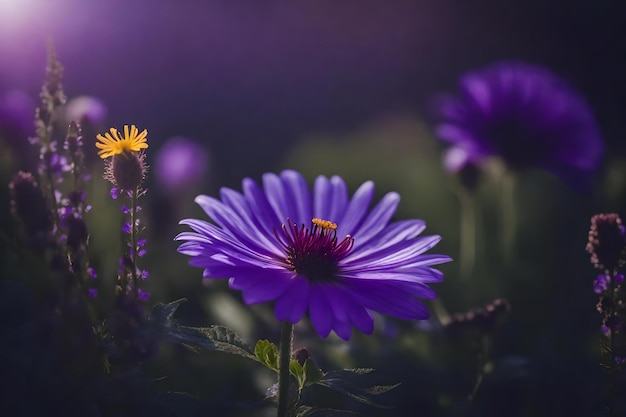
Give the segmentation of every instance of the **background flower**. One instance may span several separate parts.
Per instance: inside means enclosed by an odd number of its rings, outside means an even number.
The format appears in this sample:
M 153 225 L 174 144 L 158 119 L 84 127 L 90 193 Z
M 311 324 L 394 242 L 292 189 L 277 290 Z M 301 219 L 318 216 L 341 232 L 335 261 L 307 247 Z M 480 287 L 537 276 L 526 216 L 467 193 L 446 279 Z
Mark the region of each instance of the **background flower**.
M 209 169 L 209 156 L 205 148 L 195 141 L 191 139 L 180 136 L 176 136 L 169 139 L 162 145 L 157 154 L 153 166 L 154 174 L 160 186 L 165 188 L 169 192 L 178 190 L 192 186 L 206 175 Z
M 436 135 L 453 146 L 446 155 L 446 167 L 454 171 L 460 169 L 467 163 L 477 164 L 491 156 L 501 157 L 510 169 L 537 167 L 547 170 L 573 185 L 579 183 L 599 167 L 604 149 L 604 142 L 592 112 L 583 98 L 564 81 L 543 67 L 530 65 L 522 62 L 499 62 L 484 68 L 466 73 L 459 80 L 459 95 L 442 97 L 437 104 L 441 120 L 436 129 Z
M 227 188 L 221 189 L 221 201 L 208 196 L 200 196 L 195 200 L 217 225 L 202 220 L 188 219 L 181 221 L 195 231 L 178 234 L 177 239 L 185 242 L 178 248 L 181 253 L 191 256 L 191 265 L 205 268 L 204 278 L 229 278 L 230 287 L 241 291 L 247 305 L 275 300 L 275 315 L 278 320 L 297 323 L 308 309 L 313 327 L 324 338 L 333 330 L 343 339 L 350 339 L 352 326 L 368 334 L 373 332 L 373 320 L 370 309 L 404 319 L 427 319 L 430 313 L 417 298 L 435 298 L 435 293 L 425 284 L 442 281 L 443 274 L 431 266 L 450 261 L 448 256 L 423 254 L 440 240 L 439 236 L 416 237 L 426 228 L 422 220 L 406 220 L 388 224 L 399 202 L 399 194 L 389 192 L 370 212 L 369 207 L 374 195 L 373 182 L 363 183 L 352 197 L 348 198 L 346 183 L 339 177 L 317 177 L 312 194 L 301 174 L 287 169 L 279 175 L 268 173 L 263 176 L 263 190 L 251 179 L 243 180 L 243 194 Z

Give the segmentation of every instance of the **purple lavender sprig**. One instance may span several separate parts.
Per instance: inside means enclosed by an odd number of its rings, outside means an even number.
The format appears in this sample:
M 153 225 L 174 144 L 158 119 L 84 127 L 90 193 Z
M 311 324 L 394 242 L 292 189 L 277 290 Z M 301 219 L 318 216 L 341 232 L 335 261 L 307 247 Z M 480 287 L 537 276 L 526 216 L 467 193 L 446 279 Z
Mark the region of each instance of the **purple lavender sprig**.
M 45 79 L 40 95 L 41 101 L 40 106 L 36 108 L 35 119 L 36 136 L 31 139 L 31 143 L 40 146 L 38 172 L 40 181 L 44 181 L 43 188 L 47 190 L 50 201 L 54 210 L 55 224 L 59 226 L 59 210 L 57 198 L 56 185 L 63 181 L 62 174 L 69 170 L 66 157 L 58 152 L 58 145 L 53 135 L 55 120 L 60 108 L 67 101 L 64 93 L 62 83 L 63 67 L 57 58 L 54 45 L 48 44 L 48 60 Z
M 66 292 L 72 292 L 74 287 L 82 288 L 85 295 L 93 295 L 94 291 L 88 291 L 85 285 L 94 274 L 89 266 L 87 248 L 89 233 L 83 216 L 91 208 L 86 202 L 84 183 L 90 177 L 85 172 L 83 146 L 80 128 L 77 123 L 72 122 L 64 136 L 57 128 L 57 120 L 66 99 L 62 84 L 63 68 L 56 55 L 53 45 L 48 45 L 48 60 L 45 78 L 40 95 L 40 104 L 35 111 L 35 124 L 36 136 L 30 139 L 31 143 L 39 147 L 39 159 L 36 179 L 29 180 L 27 174 L 18 174 L 12 183 L 14 192 L 13 205 L 14 211 L 22 220 L 26 227 L 26 236 L 30 240 L 38 236 L 39 244 L 44 236 L 47 240 L 46 247 L 54 252 L 52 266 L 62 275 L 67 277 L 60 281 Z M 37 203 L 41 210 L 47 210 L 49 214 L 40 218 L 51 218 L 50 230 L 45 233 L 41 230 L 34 234 L 32 230 L 34 219 L 27 216 L 24 208 L 28 199 L 35 198 L 33 192 L 28 196 L 19 193 L 27 189 L 34 190 L 39 189 L 36 194 L 43 196 L 44 201 Z M 73 178 L 71 182 L 66 181 L 69 174 Z
M 614 404 L 616 396 L 618 375 L 625 362 L 623 358 L 626 356 L 626 338 L 624 333 L 626 322 L 626 295 L 623 288 L 624 276 L 623 268 L 626 262 L 626 230 L 619 215 L 614 213 L 597 214 L 592 217 L 586 249 L 591 256 L 591 263 L 601 272 L 593 282 L 594 292 L 600 296 L 596 307 L 598 312 L 602 315 L 601 329 L 605 336 L 601 346 L 606 359 L 604 366 L 609 373 L 607 411 L 610 416 L 615 416 L 617 412 Z

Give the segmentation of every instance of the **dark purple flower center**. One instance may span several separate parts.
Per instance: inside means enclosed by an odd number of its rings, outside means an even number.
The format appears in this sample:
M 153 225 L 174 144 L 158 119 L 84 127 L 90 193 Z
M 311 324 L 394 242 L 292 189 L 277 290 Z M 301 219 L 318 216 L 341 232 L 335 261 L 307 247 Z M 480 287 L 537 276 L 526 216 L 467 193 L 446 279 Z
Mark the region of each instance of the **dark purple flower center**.
M 508 165 L 515 169 L 523 169 L 532 166 L 541 165 L 547 161 L 554 160 L 556 150 L 554 140 L 550 136 L 556 136 L 558 133 L 548 131 L 542 133 L 541 129 L 536 128 L 532 121 L 526 120 L 514 114 L 503 116 L 489 124 L 485 129 L 485 136 L 493 150 L 505 159 Z
M 316 218 L 312 218 L 312 226 L 308 229 L 303 223 L 300 227 L 288 219 L 287 224 L 282 225 L 282 235 L 276 230 L 276 236 L 285 248 L 286 255 L 285 260 L 289 268 L 313 282 L 328 282 L 336 279 L 339 261 L 345 257 L 353 247 L 354 239 L 349 235 L 339 242 L 336 233 L 337 225 L 329 221 Z

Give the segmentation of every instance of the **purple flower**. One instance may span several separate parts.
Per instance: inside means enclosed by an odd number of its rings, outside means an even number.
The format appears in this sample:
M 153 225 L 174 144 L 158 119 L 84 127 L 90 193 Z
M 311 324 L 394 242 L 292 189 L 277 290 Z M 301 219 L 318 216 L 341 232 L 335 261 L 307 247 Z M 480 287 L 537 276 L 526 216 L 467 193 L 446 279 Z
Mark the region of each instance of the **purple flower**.
M 34 133 L 33 118 L 35 111 L 35 103 L 27 94 L 19 90 L 12 90 L 0 95 L 0 136 L 15 137 L 25 141 L 28 136 Z
M 102 101 L 96 97 L 88 96 L 79 96 L 68 101 L 65 108 L 65 115 L 68 122 L 71 121 L 81 122 L 86 120 L 94 124 L 101 124 L 106 118 L 108 110 Z
M 208 169 L 209 159 L 207 151 L 201 146 L 192 140 L 182 137 L 174 137 L 167 140 L 165 144 L 161 147 L 156 157 L 154 164 L 154 173 L 159 184 L 167 190 L 175 190 L 192 184 L 202 179 L 206 174 Z
M 573 185 L 578 185 L 599 167 L 604 150 L 604 142 L 595 119 L 590 108 L 582 97 L 565 82 L 544 68 L 519 62 L 500 62 L 465 74 L 460 78 L 458 96 L 444 96 L 437 102 L 437 111 L 442 118 L 436 129 L 436 135 L 453 146 L 447 152 L 445 164 L 448 169 L 455 172 L 468 164 L 480 164 L 485 158 L 493 156 L 501 157 L 510 168 L 517 169 L 536 167 L 544 169 Z
M 431 299 L 436 295 L 426 284 L 441 281 L 444 274 L 431 267 L 451 260 L 446 255 L 423 254 L 440 240 L 439 236 L 416 237 L 426 228 L 423 220 L 404 220 L 389 224 L 400 198 L 397 193 L 390 192 L 370 211 L 375 185 L 371 182 L 362 183 L 350 200 L 345 182 L 339 177 L 317 177 L 311 194 L 304 178 L 296 171 L 287 170 L 278 175 L 269 172 L 263 176 L 263 188 L 250 178 L 243 179 L 243 194 L 228 188 L 221 188 L 221 200 L 202 195 L 195 200 L 215 224 L 203 220 L 185 219 L 181 223 L 189 226 L 195 231 L 181 233 L 175 239 L 185 241 L 179 248 L 179 252 L 191 256 L 190 265 L 204 268 L 204 278 L 229 278 L 230 288 L 242 291 L 244 301 L 247 305 L 275 300 L 275 316 L 280 321 L 299 322 L 307 310 L 314 328 L 323 337 L 327 337 L 332 330 L 343 339 L 349 340 L 353 326 L 368 334 L 373 332 L 373 310 L 403 319 L 426 319 L 430 314 L 417 297 Z
M 596 280 L 593 281 L 594 292 L 597 294 L 601 294 L 605 292 L 608 288 L 608 286 L 610 282 L 610 277 L 606 274 L 601 274 L 597 276 Z

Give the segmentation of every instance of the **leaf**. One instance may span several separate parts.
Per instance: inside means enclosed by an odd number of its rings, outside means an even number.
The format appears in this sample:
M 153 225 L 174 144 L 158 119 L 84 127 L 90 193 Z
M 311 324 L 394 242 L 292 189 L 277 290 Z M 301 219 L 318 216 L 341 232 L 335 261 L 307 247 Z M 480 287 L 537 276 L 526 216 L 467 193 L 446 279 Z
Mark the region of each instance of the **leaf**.
M 271 369 L 277 371 L 279 370 L 278 359 L 278 349 L 276 345 L 272 343 L 267 340 L 260 340 L 255 344 L 254 354 L 257 359 L 262 363 Z
M 187 301 L 187 299 L 183 298 L 172 302 L 168 304 L 161 304 L 161 303 L 154 305 L 149 317 L 149 320 L 157 324 L 161 324 L 166 325 L 169 320 L 171 320 L 174 314 L 182 303 Z
M 399 386 L 401 384 L 389 385 L 377 385 L 365 388 L 361 387 L 355 380 L 355 376 L 359 376 L 371 373 L 374 369 L 359 368 L 355 369 L 347 369 L 339 371 L 332 371 L 325 374 L 317 384 L 327 387 L 343 394 L 359 402 L 372 406 L 380 408 L 393 408 L 375 403 L 371 398 L 369 398 L 389 391 Z
M 207 327 L 195 327 L 183 326 L 176 320 L 173 317 L 178 308 L 187 299 L 180 299 L 168 304 L 156 304 L 153 309 L 149 317 L 150 327 L 152 332 L 161 339 L 168 342 L 181 344 L 190 348 L 195 349 L 203 348 L 204 349 L 220 351 L 245 357 L 250 359 L 257 360 L 251 348 L 232 330 L 222 326 L 215 325 Z
M 324 374 L 311 359 L 307 359 L 304 364 L 303 368 L 306 382 L 307 384 L 312 383 L 318 382 L 323 378 Z
M 303 366 L 296 360 L 292 359 L 289 364 L 290 372 L 297 380 L 299 389 L 301 391 L 304 386 L 306 379 Z
M 316 408 L 306 405 L 302 405 L 295 410 L 294 417 L 326 417 L 349 416 L 358 416 L 358 414 L 352 411 L 324 408 Z

